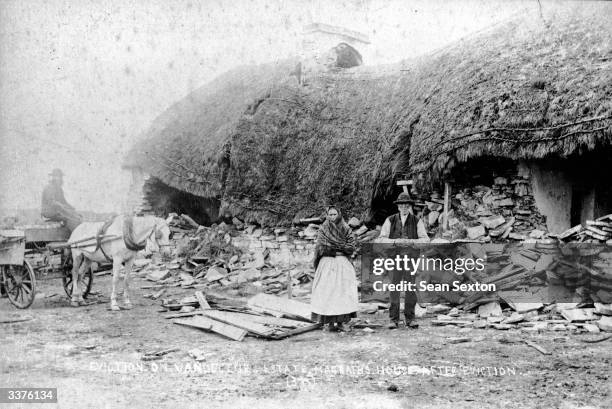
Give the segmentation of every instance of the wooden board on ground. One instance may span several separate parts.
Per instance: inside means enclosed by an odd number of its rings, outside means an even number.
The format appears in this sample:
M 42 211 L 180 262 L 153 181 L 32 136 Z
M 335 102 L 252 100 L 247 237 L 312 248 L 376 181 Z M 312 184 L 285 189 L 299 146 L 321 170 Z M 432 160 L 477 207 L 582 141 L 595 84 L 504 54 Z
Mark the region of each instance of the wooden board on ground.
M 230 325 L 202 316 L 197 316 L 189 319 L 178 319 L 172 322 L 181 325 L 188 326 L 205 330 L 209 330 L 237 341 L 242 341 L 248 332 L 243 329 Z
M 206 299 L 202 291 L 196 291 L 195 294 L 196 297 L 202 310 L 210 310 L 211 308 Z
M 311 317 L 312 311 L 310 305 L 297 301 L 289 299 L 277 297 L 269 294 L 260 293 L 248 300 L 247 305 L 257 310 L 268 310 L 274 312 L 279 312 L 288 317 L 296 317 L 311 322 Z
M 277 339 L 281 339 L 296 335 L 310 331 L 320 328 L 321 324 L 317 323 L 313 323 L 302 327 L 280 333 L 274 336 L 273 338 L 279 340 Z
M 270 336 L 275 332 L 274 328 L 271 328 L 263 324 L 255 322 L 247 314 L 214 310 L 207 310 L 202 312 L 205 316 L 220 322 L 240 328 L 256 335 L 265 337 Z
M 246 330 L 253 335 L 270 339 L 280 339 L 317 328 L 319 324 L 305 323 L 307 322 L 280 318 L 254 315 L 246 313 L 221 311 L 217 310 L 200 311 L 204 315 L 215 320 L 235 326 Z

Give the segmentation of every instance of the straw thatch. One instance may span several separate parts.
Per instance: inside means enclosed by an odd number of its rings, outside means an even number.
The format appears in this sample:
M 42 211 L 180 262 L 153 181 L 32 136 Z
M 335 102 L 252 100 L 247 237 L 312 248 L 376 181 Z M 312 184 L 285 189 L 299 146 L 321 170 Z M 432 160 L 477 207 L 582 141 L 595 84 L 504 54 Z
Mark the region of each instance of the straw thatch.
M 545 4 L 542 15 L 535 13 L 504 24 L 488 33 L 465 41 L 434 56 L 415 70 L 415 83 L 421 87 L 408 120 L 418 121 L 412 132 L 412 149 L 410 153 L 410 165 L 412 173 L 423 172 L 430 176 L 440 176 L 459 162 L 480 156 L 495 156 L 516 159 L 536 159 L 554 156 L 563 157 L 611 143 L 612 137 L 612 11 L 612 3 L 587 2 L 578 4 Z
M 288 60 L 274 65 L 240 68 L 226 74 L 172 107 L 154 123 L 144 139 L 133 148 L 126 163 L 127 167 L 138 166 L 173 187 L 204 197 L 222 198 L 233 214 L 250 221 L 265 223 L 292 220 L 294 216 L 309 216 L 319 214 L 326 205 L 337 204 L 348 213 L 367 217 L 372 191 L 386 150 L 381 141 L 391 141 L 395 125 L 398 119 L 401 94 L 389 95 L 400 80 L 397 67 L 391 67 L 392 75 L 365 69 L 337 69 L 325 72 L 306 73 L 296 70 L 296 60 Z
M 612 13 L 612 3 L 583 3 L 544 8 L 543 13 L 523 16 L 428 56 L 398 65 L 373 69 L 357 68 L 305 74 L 296 67 L 297 60 L 289 60 L 273 65 L 240 68 L 226 74 L 177 103 L 155 121 L 144 140 L 133 149 L 128 166 L 139 166 L 173 187 L 201 196 L 222 198 L 236 215 L 260 222 L 290 220 L 295 216 L 315 215 L 326 205 L 334 202 L 352 214 L 365 216 L 369 209 L 383 206 L 394 193 L 394 181 L 407 174 L 421 172 L 434 177 L 461 161 L 478 156 L 500 156 L 515 159 L 563 155 L 609 143 L 612 138 L 612 34 L 608 18 Z

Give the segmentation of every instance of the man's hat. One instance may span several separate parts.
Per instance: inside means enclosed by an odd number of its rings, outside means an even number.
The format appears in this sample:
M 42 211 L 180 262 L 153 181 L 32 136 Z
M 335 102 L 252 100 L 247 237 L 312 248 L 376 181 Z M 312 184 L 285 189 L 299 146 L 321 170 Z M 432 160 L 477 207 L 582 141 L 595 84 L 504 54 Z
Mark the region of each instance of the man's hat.
M 63 177 L 64 174 L 63 173 L 61 169 L 57 168 L 56 168 L 52 170 L 52 172 L 48 175 L 52 176 L 56 176 Z
M 396 200 L 393 202 L 396 204 L 409 204 L 414 205 L 415 203 L 416 202 L 412 199 L 411 198 L 409 194 L 405 192 L 401 192 L 403 193 L 400 193 Z

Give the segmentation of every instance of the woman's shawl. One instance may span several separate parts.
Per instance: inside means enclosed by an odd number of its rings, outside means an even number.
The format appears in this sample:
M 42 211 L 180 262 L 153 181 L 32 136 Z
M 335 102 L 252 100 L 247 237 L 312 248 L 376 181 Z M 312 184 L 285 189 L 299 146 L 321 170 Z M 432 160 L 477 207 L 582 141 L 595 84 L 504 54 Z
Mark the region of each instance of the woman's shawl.
M 327 220 L 321 226 L 318 233 L 315 251 L 314 263 L 315 269 L 316 269 L 321 258 L 325 256 L 335 256 L 337 252 L 341 252 L 347 255 L 351 255 L 356 249 L 356 244 L 350 228 L 346 222 L 341 218 L 339 218 L 338 222 L 334 223 Z

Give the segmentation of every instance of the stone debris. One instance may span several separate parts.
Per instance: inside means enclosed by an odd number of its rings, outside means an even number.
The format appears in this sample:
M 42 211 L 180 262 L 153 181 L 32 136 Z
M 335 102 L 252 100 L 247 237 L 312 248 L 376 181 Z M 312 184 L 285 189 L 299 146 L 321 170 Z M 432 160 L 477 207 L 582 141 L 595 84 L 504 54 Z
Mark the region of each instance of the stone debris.
M 167 318 L 181 320 L 180 325 L 216 332 L 238 342 L 245 336 L 276 339 L 314 329 L 318 325 L 310 321 L 309 299 L 315 272 L 311 261 L 320 223 L 310 219 L 301 219 L 302 223 L 287 227 L 268 228 L 245 223 L 235 217 L 232 223 L 196 227 L 183 216 L 174 215 L 168 219 L 173 235 L 174 259 L 164 262 L 154 258 L 136 263 L 138 276 L 153 282 L 148 299 L 159 299 Z M 580 292 L 584 273 L 591 273 L 589 284 L 596 291 L 603 272 L 612 267 L 612 254 L 600 249 L 598 253 L 581 254 L 585 249 L 567 250 L 546 233 L 542 218 L 532 213 L 529 191 L 521 188 L 522 196 L 506 191 L 510 185 L 498 183 L 495 187 L 461 192 L 458 200 L 473 214 L 467 225 L 465 212 L 458 207 L 451 212 L 455 228 L 464 228 L 464 234 L 480 241 L 497 241 L 493 243 L 467 243 L 473 257 L 486 257 L 487 269 L 482 276 L 471 277 L 482 282 L 497 284 L 497 292 L 477 292 L 454 301 L 442 300 L 417 306 L 415 313 L 435 326 L 458 326 L 466 332 L 478 329 L 490 329 L 531 333 L 554 331 L 570 334 L 612 331 L 612 300 L 604 298 L 607 293 L 602 290 L 586 301 Z M 360 322 L 355 321 L 349 326 L 367 333 L 383 327 L 388 320 L 387 303 L 370 302 L 359 304 Z M 551 303 L 533 302 L 538 298 L 534 289 L 561 282 L 575 290 L 565 302 Z M 371 230 L 358 218 L 349 218 L 353 233 L 360 243 L 378 237 L 380 226 Z M 513 252 L 509 250 L 511 234 L 516 228 L 521 236 L 538 236 L 537 242 Z M 440 216 L 441 204 L 433 199 L 424 205 L 430 210 L 429 223 Z M 203 309 L 197 296 L 177 297 L 176 290 L 198 291 L 211 308 Z M 571 257 L 565 257 L 567 253 L 592 256 L 594 261 L 587 265 L 580 265 Z M 509 198 L 515 207 L 508 208 L 503 204 Z M 359 282 L 361 270 L 356 266 Z M 593 225 L 600 230 L 604 225 Z M 373 317 L 364 321 L 362 317 Z
M 604 216 L 600 217 L 595 220 L 587 220 L 584 225 L 580 224 L 569 229 L 558 235 L 559 240 L 566 241 L 571 241 L 585 243 L 603 243 L 612 244 L 612 213 Z
M 449 230 L 443 233 L 440 228 L 442 220 L 442 202 L 437 198 L 441 197 L 440 192 L 432 192 L 431 201 L 425 201 L 424 214 L 431 237 L 443 237 L 451 240 L 464 239 L 487 242 L 501 242 L 509 240 L 517 240 L 522 241 L 528 238 L 538 239 L 547 238 L 546 218 L 537 209 L 528 179 L 515 175 L 501 176 L 496 177 L 492 186 L 479 185 L 467 187 L 455 186 L 458 191 L 452 198 L 449 214 Z

